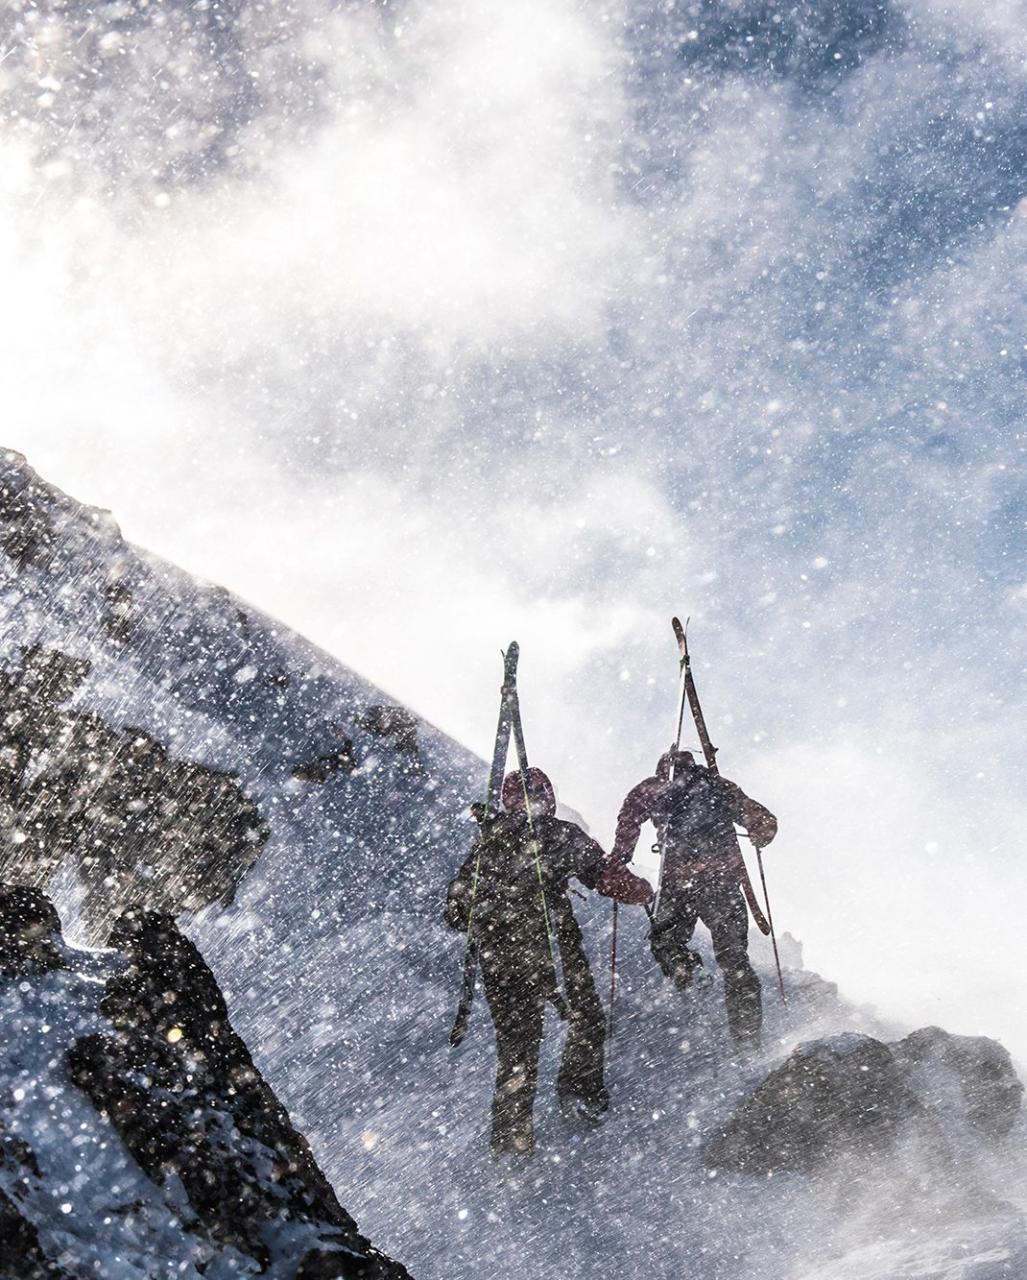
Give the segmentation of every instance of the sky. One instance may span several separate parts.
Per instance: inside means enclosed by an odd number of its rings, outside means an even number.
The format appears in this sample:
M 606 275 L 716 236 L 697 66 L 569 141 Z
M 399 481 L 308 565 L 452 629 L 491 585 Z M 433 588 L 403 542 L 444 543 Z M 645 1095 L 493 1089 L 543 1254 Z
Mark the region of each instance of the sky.
M 1000 1036 L 1027 1061 L 1023 951 L 1016 902 L 1026 896 L 1023 685 L 1027 205 L 1027 4 L 1019 2 L 587 3 L 574 0 L 417 0 L 377 3 L 7 5 L 0 20 L 0 324 L 5 444 L 78 499 L 113 511 L 128 538 L 237 593 L 295 628 L 477 751 L 490 752 L 503 645 L 518 638 L 528 751 L 607 842 L 622 794 L 651 769 L 673 730 L 676 667 L 670 615 L 690 615 L 694 669 L 724 771 L 778 813 L 782 833 L 766 857 L 777 923 L 804 941 L 807 963 L 893 1017 Z

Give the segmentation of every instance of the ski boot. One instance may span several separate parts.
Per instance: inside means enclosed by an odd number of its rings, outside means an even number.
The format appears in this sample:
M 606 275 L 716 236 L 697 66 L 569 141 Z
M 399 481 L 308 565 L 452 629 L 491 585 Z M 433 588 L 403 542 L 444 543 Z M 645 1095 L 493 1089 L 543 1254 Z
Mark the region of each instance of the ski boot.
M 519 1125 L 502 1134 L 493 1133 L 490 1143 L 490 1156 L 495 1161 L 525 1160 L 531 1157 L 534 1149 L 533 1126 L 529 1123 L 525 1125 Z
M 588 1097 L 569 1091 L 559 1093 L 559 1104 L 562 1119 L 571 1126 L 593 1129 L 600 1125 L 609 1107 L 609 1098 L 605 1088 L 599 1096 Z
M 713 978 L 705 969 L 702 957 L 697 951 L 689 949 L 684 956 L 667 966 L 663 966 L 665 974 L 671 978 L 678 990 L 692 998 L 704 995 L 713 986 Z

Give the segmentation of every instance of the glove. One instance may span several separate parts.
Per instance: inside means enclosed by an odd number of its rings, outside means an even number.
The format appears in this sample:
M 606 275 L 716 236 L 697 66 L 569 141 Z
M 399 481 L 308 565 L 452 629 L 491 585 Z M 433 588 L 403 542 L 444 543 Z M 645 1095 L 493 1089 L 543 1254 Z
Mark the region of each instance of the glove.
M 767 814 L 764 818 L 761 814 L 760 820 L 753 822 L 747 829 L 748 838 L 757 849 L 761 850 L 773 841 L 777 833 L 777 822 L 773 815 Z
M 743 825 L 745 829 L 745 833 L 758 849 L 765 849 L 777 834 L 777 820 L 768 809 L 764 809 L 762 804 L 758 804 L 753 800 L 749 800 L 743 815 Z
M 645 905 L 653 898 L 653 891 L 648 881 L 634 874 L 619 860 L 609 859 L 605 865 L 597 883 L 596 888 L 599 893 L 626 905 Z

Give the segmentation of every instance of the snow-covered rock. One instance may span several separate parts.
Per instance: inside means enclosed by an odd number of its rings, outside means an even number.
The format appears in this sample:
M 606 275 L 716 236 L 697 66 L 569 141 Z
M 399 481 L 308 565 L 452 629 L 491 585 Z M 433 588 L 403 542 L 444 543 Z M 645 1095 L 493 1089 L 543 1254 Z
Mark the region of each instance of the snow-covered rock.
M 127 918 L 118 932 L 125 951 L 97 956 L 64 945 L 54 910 L 36 889 L 0 891 L 0 932 L 6 961 L 0 983 L 0 1273 L 5 1279 L 154 1276 L 158 1267 L 192 1279 L 262 1274 L 275 1278 L 359 1276 L 372 1280 L 404 1280 L 405 1270 L 372 1248 L 347 1214 L 231 1025 L 217 984 L 196 950 L 168 918 L 147 914 Z
M 766 1176 L 789 1171 L 809 1172 L 831 1157 L 874 1159 L 894 1149 L 906 1125 L 952 1128 L 962 1124 L 983 1138 L 1004 1138 L 1017 1119 L 1024 1091 L 1005 1048 L 987 1038 L 954 1036 L 937 1028 L 925 1028 L 890 1046 L 869 1035 L 843 1034 L 800 1045 L 737 1106 L 724 1126 L 704 1145 L 704 1160 L 708 1167 Z

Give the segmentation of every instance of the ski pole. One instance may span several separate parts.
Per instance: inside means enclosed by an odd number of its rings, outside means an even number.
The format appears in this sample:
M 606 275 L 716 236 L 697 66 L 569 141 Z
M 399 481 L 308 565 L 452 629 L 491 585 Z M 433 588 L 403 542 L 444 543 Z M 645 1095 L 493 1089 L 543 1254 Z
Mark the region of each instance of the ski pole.
M 613 1043 L 615 1026 L 614 1017 L 616 981 L 616 971 L 618 928 L 618 903 L 615 898 L 613 906 L 613 923 L 611 953 L 611 972 L 609 1006 L 609 1021 L 608 1040 L 611 1047 Z
M 785 1006 L 787 1003 L 777 943 L 773 923 L 768 890 L 760 848 L 754 842 L 766 908 L 766 913 L 773 950 L 782 1001 Z

